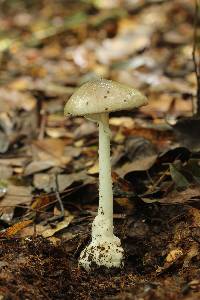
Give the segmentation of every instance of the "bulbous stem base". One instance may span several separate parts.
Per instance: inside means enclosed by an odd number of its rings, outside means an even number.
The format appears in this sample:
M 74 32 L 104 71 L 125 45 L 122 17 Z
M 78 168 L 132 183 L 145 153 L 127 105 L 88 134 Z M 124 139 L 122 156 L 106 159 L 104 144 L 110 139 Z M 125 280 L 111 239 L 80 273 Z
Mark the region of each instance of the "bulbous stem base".
M 103 267 L 101 266 L 108 268 L 119 268 L 123 267 L 124 250 L 121 246 L 120 239 L 113 235 L 112 239 L 106 240 L 93 240 L 81 253 L 79 261 L 79 265 L 83 267 L 86 271 L 89 271 L 94 268 Z
M 113 228 L 112 221 L 110 222 L 106 217 L 101 215 L 97 215 L 93 222 L 92 227 L 92 241 L 81 253 L 79 261 L 79 265 L 88 271 L 91 270 L 92 266 L 97 267 L 103 266 L 107 268 L 121 268 L 123 265 L 124 251 L 121 245 L 120 239 L 113 234 Z

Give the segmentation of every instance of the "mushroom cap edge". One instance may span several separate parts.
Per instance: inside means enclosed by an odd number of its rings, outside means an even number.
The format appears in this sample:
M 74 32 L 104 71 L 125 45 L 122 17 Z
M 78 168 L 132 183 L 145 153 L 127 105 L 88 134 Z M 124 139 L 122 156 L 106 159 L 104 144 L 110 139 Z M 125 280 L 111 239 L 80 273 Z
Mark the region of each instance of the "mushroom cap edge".
M 138 90 L 128 86 L 111 80 L 103 79 L 95 79 L 87 82 L 80 86 L 69 99 L 66 104 L 64 110 L 64 116 L 82 116 L 92 114 L 96 114 L 106 112 L 110 112 L 124 110 L 130 110 L 147 104 L 148 102 L 147 98 Z

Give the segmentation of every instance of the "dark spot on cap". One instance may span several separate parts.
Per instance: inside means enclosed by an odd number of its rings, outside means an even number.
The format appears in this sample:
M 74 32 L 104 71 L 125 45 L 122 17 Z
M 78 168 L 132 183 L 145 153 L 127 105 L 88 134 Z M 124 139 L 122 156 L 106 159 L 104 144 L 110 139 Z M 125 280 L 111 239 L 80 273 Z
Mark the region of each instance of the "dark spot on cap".
M 124 102 L 127 102 L 126 98 L 125 100 L 124 98 Z
M 111 93 L 109 92 L 111 91 L 107 90 L 107 94 Z
M 108 111 L 108 108 L 105 108 L 105 111 Z
M 87 100 L 86 105 L 88 105 L 88 101 Z
M 107 98 L 106 94 L 104 97 L 105 98 Z

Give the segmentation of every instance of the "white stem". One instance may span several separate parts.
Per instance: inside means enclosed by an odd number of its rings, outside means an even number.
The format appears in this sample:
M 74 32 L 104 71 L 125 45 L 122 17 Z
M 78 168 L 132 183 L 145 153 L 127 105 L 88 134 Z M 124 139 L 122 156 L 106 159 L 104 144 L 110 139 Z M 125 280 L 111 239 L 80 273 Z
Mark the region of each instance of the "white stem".
M 121 245 L 120 239 L 114 235 L 113 230 L 113 201 L 112 182 L 111 173 L 110 150 L 110 142 L 109 119 L 109 113 L 102 113 L 86 116 L 93 121 L 98 122 L 99 126 L 99 203 L 98 214 L 95 218 L 92 224 L 92 240 L 90 244 L 82 251 L 80 255 L 79 264 L 87 270 L 91 270 L 92 264 L 99 266 L 104 266 L 108 268 L 114 267 L 119 268 L 123 266 L 124 251 Z
M 106 113 L 99 114 L 99 170 L 99 205 L 98 214 L 103 214 L 106 220 L 107 218 L 110 222 L 110 227 L 112 230 L 111 234 L 113 234 L 113 201 L 112 182 L 111 173 L 110 150 L 110 141 L 109 118 L 109 114 L 107 113 Z

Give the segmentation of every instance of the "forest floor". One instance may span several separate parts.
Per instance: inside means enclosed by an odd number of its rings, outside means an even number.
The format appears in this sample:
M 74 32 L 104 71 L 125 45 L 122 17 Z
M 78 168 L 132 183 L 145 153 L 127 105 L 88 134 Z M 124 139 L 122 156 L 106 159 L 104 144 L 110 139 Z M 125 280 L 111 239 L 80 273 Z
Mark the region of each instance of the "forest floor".
M 17 299 L 54 299 L 171 300 L 181 299 L 188 300 L 200 299 L 200 140 L 200 120 L 193 112 L 197 88 L 193 54 L 195 2 L 190 0 L 90 1 L 30 1 L 0 1 L 0 221 L 0 300 Z M 78 260 L 81 250 L 89 243 L 91 236 L 91 224 L 96 214 L 98 205 L 98 133 L 96 124 L 82 118 L 64 118 L 63 113 L 64 105 L 76 87 L 96 76 L 115 80 L 139 89 L 149 98 L 149 104 L 137 110 L 110 114 L 113 189 L 114 193 L 114 226 L 116 235 L 121 239 L 126 255 L 124 268 L 119 271 L 98 270 L 88 273 L 78 266 Z

